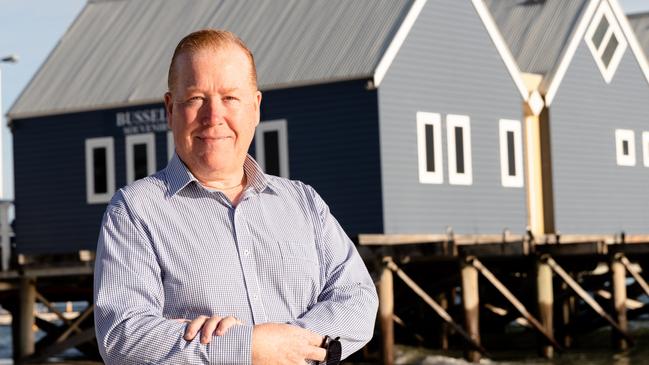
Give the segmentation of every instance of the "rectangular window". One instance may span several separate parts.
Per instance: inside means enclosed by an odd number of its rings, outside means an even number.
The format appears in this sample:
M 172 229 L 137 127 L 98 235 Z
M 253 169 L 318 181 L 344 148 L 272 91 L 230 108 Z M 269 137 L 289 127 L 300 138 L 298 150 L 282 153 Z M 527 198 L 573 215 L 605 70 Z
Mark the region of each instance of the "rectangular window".
M 501 172 L 501 182 L 504 187 L 524 187 L 523 157 L 522 136 L 521 122 L 517 120 L 512 120 L 500 119 L 499 124 L 500 156 Z
M 447 131 L 447 145 L 449 164 L 449 183 L 457 185 L 472 185 L 472 167 L 471 140 L 470 121 L 469 116 L 448 114 L 446 119 Z
M 440 114 L 424 112 L 417 112 L 416 116 L 418 160 L 419 182 L 423 184 L 439 184 L 443 183 L 442 140 L 441 125 L 441 119 Z
M 104 203 L 109 202 L 115 191 L 114 149 L 113 137 L 103 137 L 101 138 L 92 138 L 85 141 L 86 186 L 87 200 L 88 204 Z
M 649 167 L 649 132 L 643 132 L 642 135 L 643 156 L 643 163 L 645 167 Z
M 585 35 L 585 40 L 606 83 L 610 83 L 627 46 L 627 42 L 625 37 L 608 2 L 602 1 L 595 13 Z
M 255 135 L 255 142 L 256 160 L 262 169 L 269 174 L 287 178 L 289 177 L 288 145 L 287 126 L 286 120 L 276 120 L 272 121 L 261 122 L 257 128 Z
M 622 166 L 635 166 L 636 162 L 635 152 L 634 135 L 634 130 L 618 129 L 615 131 L 616 149 L 616 157 L 617 165 Z
M 168 160 L 171 160 L 174 154 L 175 150 L 175 144 L 173 135 L 172 131 L 167 131 L 167 154 Z
M 155 137 L 154 133 L 143 134 L 127 135 L 125 144 L 126 150 L 127 184 L 155 173 L 156 169 L 155 154 Z

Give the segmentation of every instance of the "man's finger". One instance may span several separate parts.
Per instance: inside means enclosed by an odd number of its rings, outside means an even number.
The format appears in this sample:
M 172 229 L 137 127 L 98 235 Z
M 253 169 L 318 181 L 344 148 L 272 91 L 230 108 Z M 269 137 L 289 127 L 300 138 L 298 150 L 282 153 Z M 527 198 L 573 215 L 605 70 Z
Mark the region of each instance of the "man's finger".
M 215 330 L 217 326 L 222 319 L 221 317 L 217 316 L 213 316 L 206 321 L 203 325 L 201 332 L 201 337 L 200 342 L 203 344 L 208 344 L 211 340 Z
M 307 360 L 314 360 L 320 362 L 320 361 L 324 361 L 326 356 L 326 350 L 318 346 L 309 346 L 309 347 L 306 354 L 305 355 Z
M 320 347 L 324 341 L 324 336 L 322 336 L 316 333 L 309 330 L 303 329 L 307 332 L 306 334 L 309 345 Z
M 201 328 L 208 317 L 201 315 L 193 320 L 188 324 L 185 332 L 184 339 L 187 341 L 192 341 L 195 337 L 198 332 Z
M 243 323 L 236 318 L 231 316 L 227 316 L 229 317 L 225 317 L 221 320 L 216 328 L 215 333 L 217 336 L 221 336 L 225 334 L 228 330 L 230 328 L 235 325 L 241 324 Z

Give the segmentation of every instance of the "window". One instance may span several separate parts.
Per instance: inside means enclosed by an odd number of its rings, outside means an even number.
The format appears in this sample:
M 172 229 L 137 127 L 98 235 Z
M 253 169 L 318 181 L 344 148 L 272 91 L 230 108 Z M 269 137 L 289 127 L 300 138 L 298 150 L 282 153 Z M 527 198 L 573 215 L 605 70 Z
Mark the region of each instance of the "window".
M 87 203 L 92 204 L 109 202 L 115 191 L 114 149 L 113 137 L 98 138 L 86 139 L 85 144 L 86 180 Z
M 446 119 L 447 133 L 447 147 L 449 170 L 449 183 L 457 185 L 472 185 L 472 167 L 471 144 L 470 121 L 469 116 L 448 114 Z
M 608 3 L 603 1 L 594 16 L 593 20 L 586 33 L 586 42 L 606 82 L 610 83 L 617 67 L 626 49 L 627 43 L 623 33 Z
M 423 112 L 417 112 L 416 116 L 417 128 L 418 164 L 419 174 L 419 182 L 425 184 L 439 184 L 443 183 L 443 170 L 442 141 L 441 118 L 439 114 Z
M 288 151 L 287 130 L 287 125 L 286 120 L 276 120 L 272 121 L 261 122 L 256 130 L 255 141 L 256 159 L 260 166 L 266 173 L 287 178 L 289 177 Z
M 642 135 L 642 140 L 643 158 L 643 162 L 645 167 L 649 167 L 649 132 L 643 132 Z
M 149 133 L 145 134 L 126 135 L 126 151 L 127 183 L 128 184 L 152 174 L 156 172 L 155 159 L 155 137 L 154 133 Z
M 615 132 L 616 146 L 616 158 L 618 166 L 634 166 L 636 163 L 635 149 L 634 138 L 634 132 L 630 130 L 617 129 Z
M 522 141 L 521 122 L 517 120 L 509 120 L 501 119 L 499 123 L 500 154 L 501 170 L 501 179 L 503 187 L 523 187 L 524 183 L 523 166 L 523 156 Z
M 174 154 L 175 148 L 175 144 L 173 135 L 172 131 L 167 131 L 167 154 L 168 160 L 171 160 Z

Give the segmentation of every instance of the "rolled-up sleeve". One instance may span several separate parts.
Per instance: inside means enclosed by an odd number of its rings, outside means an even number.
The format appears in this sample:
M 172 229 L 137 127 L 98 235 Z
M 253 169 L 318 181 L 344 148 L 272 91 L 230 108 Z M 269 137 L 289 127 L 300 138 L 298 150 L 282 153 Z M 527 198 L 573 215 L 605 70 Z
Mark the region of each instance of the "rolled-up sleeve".
M 337 221 L 330 212 L 328 207 L 313 189 L 309 189 L 313 197 L 319 220 L 320 227 L 318 247 L 322 268 L 324 272 L 324 286 L 318 298 L 318 302 L 299 318 L 290 323 L 311 330 L 322 335 L 328 335 L 332 337 L 340 337 L 343 359 L 358 350 L 371 340 L 373 335 L 378 303 L 376 288 L 360 255 L 351 241 Z
M 251 364 L 252 325 L 241 325 L 231 328 L 225 335 L 213 338 L 209 345 L 200 344 L 198 335 L 193 341 L 185 341 L 183 337 L 187 324 L 173 319 L 163 318 L 164 294 L 161 269 L 152 244 L 143 231 L 129 215 L 122 202 L 118 199 L 108 207 L 103 220 L 98 242 L 95 269 L 94 288 L 96 336 L 101 354 L 106 364 Z

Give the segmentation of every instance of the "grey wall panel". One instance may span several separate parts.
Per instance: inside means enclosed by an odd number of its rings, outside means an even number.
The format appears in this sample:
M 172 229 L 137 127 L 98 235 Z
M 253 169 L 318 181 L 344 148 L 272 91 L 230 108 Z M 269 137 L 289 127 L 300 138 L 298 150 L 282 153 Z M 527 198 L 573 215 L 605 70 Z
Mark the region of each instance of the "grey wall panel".
M 629 233 L 649 233 L 649 168 L 643 166 L 641 142 L 642 131 L 649 131 L 649 86 L 631 50 L 628 47 L 610 84 L 606 84 L 586 44 L 582 41 L 556 95 L 550 110 L 552 147 L 555 218 L 557 229 L 564 233 L 615 233 L 623 230 Z M 636 155 L 636 166 L 626 167 L 617 165 L 615 147 L 615 129 L 632 129 L 635 135 Z
M 470 1 L 432 0 L 428 1 L 379 88 L 381 155 L 384 210 L 384 224 L 386 233 L 443 232 L 448 225 L 459 233 L 499 233 L 506 227 L 515 232 L 523 232 L 526 226 L 525 188 L 506 188 L 501 185 L 499 151 L 499 118 L 522 120 L 522 100 L 506 68 L 476 11 Z M 420 184 L 418 178 L 416 123 L 417 110 L 443 114 L 463 114 L 471 117 L 473 172 L 473 185 L 467 186 L 450 185 L 448 178 L 448 162 L 446 146 L 446 123 L 442 122 L 443 136 L 444 184 Z

